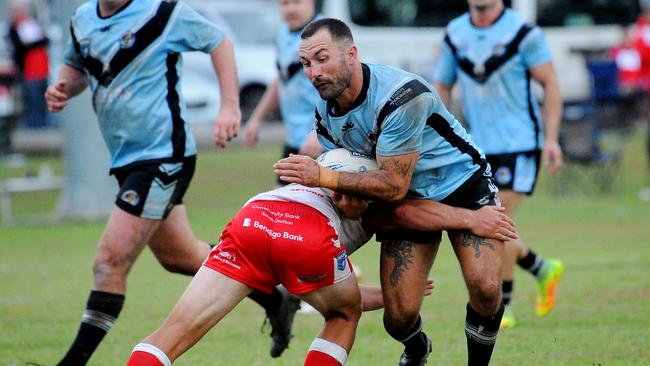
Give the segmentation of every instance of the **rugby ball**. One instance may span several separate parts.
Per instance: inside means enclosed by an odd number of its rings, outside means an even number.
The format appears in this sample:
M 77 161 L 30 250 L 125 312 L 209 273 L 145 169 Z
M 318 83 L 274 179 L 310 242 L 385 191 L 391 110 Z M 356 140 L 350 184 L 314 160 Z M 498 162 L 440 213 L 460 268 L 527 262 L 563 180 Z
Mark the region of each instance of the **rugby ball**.
M 339 171 L 358 173 L 364 173 L 373 170 L 378 170 L 378 166 L 375 160 L 366 155 L 350 151 L 343 148 L 331 150 L 320 155 L 316 160 L 320 164 L 329 169 Z

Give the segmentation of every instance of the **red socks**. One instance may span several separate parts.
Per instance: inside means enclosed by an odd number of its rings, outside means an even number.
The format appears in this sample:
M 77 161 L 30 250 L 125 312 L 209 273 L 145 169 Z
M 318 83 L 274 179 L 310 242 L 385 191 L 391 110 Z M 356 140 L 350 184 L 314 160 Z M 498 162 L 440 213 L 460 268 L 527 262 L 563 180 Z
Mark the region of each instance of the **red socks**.
M 154 346 L 149 344 L 141 343 L 136 345 L 127 363 L 127 366 L 171 366 L 171 362 L 165 354 L 161 350 Z
M 304 366 L 341 366 L 341 364 L 333 357 L 327 354 L 320 352 L 321 351 L 310 350 L 307 354 L 305 361 Z

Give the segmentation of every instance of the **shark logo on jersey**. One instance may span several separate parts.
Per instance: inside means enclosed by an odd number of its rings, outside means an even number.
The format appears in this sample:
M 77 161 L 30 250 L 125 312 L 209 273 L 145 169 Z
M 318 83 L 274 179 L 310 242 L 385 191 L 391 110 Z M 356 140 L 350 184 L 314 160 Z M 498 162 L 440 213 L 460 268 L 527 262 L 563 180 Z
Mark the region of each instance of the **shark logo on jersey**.
M 89 38 L 84 38 L 79 41 L 79 50 L 82 57 L 87 57 L 90 55 L 90 51 L 91 41 Z
M 138 193 L 134 190 L 128 190 L 124 192 L 123 192 L 121 196 L 120 197 L 121 200 L 133 206 L 137 206 L 140 200 L 140 197 Z
M 493 50 L 495 56 L 502 56 L 505 52 L 505 45 L 500 43 L 498 43 L 494 45 Z
M 123 34 L 120 40 L 120 46 L 122 49 L 126 49 L 131 47 L 134 45 L 135 41 L 135 37 L 134 33 L 129 31 Z

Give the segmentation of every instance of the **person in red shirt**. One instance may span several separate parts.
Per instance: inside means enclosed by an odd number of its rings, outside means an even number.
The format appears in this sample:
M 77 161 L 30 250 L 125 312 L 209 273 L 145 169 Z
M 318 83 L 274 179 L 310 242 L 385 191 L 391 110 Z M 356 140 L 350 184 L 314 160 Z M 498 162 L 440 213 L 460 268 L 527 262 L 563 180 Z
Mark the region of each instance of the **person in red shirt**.
M 618 72 L 619 86 L 622 92 L 626 94 L 636 92 L 642 89 L 641 68 L 641 55 L 635 44 L 635 36 L 630 28 L 624 28 L 621 43 L 610 50 L 610 58 L 615 62 Z
M 640 74 L 640 84 L 641 88 L 646 94 L 650 92 L 650 0 L 640 0 L 641 13 L 636 23 L 634 44 L 640 56 L 641 63 Z M 640 193 L 640 198 L 644 200 L 650 200 L 650 98 L 647 102 L 646 120 L 647 126 L 646 130 L 647 136 L 647 151 L 648 173 L 646 173 L 648 186 L 642 189 Z
M 21 123 L 21 127 L 32 128 L 42 128 L 51 126 L 44 95 L 47 88 L 49 71 L 49 60 L 47 48 L 49 41 L 41 24 L 31 16 L 28 3 L 19 2 L 12 5 L 12 17 L 9 31 L 9 35 L 13 48 L 13 54 L 14 62 L 19 72 L 19 80 L 22 81 L 24 101 L 24 113 Z

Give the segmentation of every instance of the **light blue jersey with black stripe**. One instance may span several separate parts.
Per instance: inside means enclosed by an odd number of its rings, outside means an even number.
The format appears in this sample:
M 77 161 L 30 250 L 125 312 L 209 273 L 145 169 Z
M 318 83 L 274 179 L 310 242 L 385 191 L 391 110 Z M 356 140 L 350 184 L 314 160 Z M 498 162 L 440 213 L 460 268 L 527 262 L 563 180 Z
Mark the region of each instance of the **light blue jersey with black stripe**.
M 112 169 L 136 162 L 156 160 L 180 161 L 183 157 L 196 155 L 196 144 L 186 119 L 186 107 L 180 91 L 179 81 L 182 65 L 181 52 L 197 50 L 207 53 L 218 47 L 223 38 L 223 33 L 184 3 L 172 1 L 150 0 L 132 0 L 112 16 L 105 18 L 99 17 L 98 0 L 92 0 L 77 8 L 71 21 L 71 38 L 64 53 L 64 63 L 88 73 L 93 103 L 103 137 L 110 151 Z
M 339 114 L 333 104 L 321 100 L 316 110 L 316 129 L 320 143 L 328 150 L 341 147 L 370 156 L 395 156 L 416 152 L 420 153 L 409 189 L 408 197 L 429 199 L 439 201 L 451 194 L 485 163 L 485 157 L 459 122 L 448 112 L 437 93 L 423 78 L 400 69 L 384 65 L 362 64 L 363 74 L 363 88 L 351 110 L 344 114 Z
M 286 23 L 276 36 L 275 43 L 277 55 L 277 65 L 280 76 L 279 95 L 279 103 L 282 120 L 285 128 L 285 142 L 287 146 L 296 149 L 300 148 L 313 128 L 313 117 L 314 109 L 320 98 L 318 93 L 304 73 L 299 54 L 300 37 L 302 29 L 291 31 Z M 317 15 L 313 20 L 321 19 L 323 15 Z
M 542 129 L 538 102 L 531 88 L 531 77 L 529 69 L 551 61 L 551 54 L 540 28 L 530 25 L 518 14 L 510 9 L 505 9 L 503 13 L 492 25 L 482 28 L 475 27 L 471 21 L 469 12 L 453 20 L 449 24 L 434 78 L 438 82 L 447 85 L 452 85 L 459 79 L 462 91 L 464 115 L 474 140 L 487 155 L 532 151 L 540 149 L 542 141 Z

